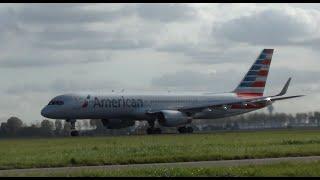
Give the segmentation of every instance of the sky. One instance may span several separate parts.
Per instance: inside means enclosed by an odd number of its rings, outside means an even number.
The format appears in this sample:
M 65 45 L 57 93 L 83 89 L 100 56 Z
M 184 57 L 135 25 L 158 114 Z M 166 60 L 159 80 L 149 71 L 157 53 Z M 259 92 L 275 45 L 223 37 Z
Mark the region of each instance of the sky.
M 288 78 L 293 77 L 287 95 L 304 94 L 308 96 L 300 98 L 274 103 L 275 112 L 294 113 L 320 111 L 320 60 L 320 4 L 205 4 L 65 4 L 36 4 L 7 4 L 1 3 L 0 8 L 0 114 L 0 122 L 4 122 L 11 116 L 16 116 L 27 123 L 40 122 L 43 118 L 39 111 L 54 97 L 60 94 L 78 92 L 111 93 L 113 89 L 117 94 L 124 89 L 125 93 L 166 91 L 175 92 L 228 92 L 234 89 L 243 77 L 262 49 L 267 48 L 275 49 L 265 91 L 265 95 L 273 95 L 279 92 Z

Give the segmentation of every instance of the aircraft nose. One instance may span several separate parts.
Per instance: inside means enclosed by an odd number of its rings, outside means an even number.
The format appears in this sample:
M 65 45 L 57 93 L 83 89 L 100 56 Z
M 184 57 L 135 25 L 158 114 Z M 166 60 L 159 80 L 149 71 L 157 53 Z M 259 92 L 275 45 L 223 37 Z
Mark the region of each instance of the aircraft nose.
M 48 109 L 49 108 L 45 107 L 41 110 L 41 115 L 45 117 L 47 117 L 49 114 Z

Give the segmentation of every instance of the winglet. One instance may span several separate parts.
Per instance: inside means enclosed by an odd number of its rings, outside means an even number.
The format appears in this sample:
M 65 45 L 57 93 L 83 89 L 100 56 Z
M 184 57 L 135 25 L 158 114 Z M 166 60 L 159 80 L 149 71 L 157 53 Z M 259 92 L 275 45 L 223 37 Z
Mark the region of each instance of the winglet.
M 285 94 L 286 94 L 288 88 L 291 80 L 291 76 L 287 81 L 280 93 L 277 95 L 275 96 L 281 96 Z

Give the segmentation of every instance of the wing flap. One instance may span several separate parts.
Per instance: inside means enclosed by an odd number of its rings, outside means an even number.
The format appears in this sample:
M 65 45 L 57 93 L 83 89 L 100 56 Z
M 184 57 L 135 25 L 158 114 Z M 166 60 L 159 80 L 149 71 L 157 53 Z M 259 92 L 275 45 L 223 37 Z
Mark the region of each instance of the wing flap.
M 244 103 L 242 104 L 251 103 L 256 103 L 262 101 L 263 101 L 268 97 L 257 97 L 259 98 L 244 99 L 238 100 L 234 100 L 221 102 L 211 103 L 207 105 L 197 106 L 199 107 L 194 106 L 190 107 L 186 107 L 178 109 L 180 111 L 189 111 L 198 112 L 203 110 L 209 108 L 209 109 L 214 108 L 221 106 L 228 106 L 230 105 Z

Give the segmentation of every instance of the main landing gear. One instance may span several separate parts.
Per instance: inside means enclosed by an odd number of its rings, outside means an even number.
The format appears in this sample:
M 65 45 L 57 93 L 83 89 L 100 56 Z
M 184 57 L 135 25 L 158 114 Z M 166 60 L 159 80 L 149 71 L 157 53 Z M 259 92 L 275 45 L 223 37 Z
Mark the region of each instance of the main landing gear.
M 194 128 L 190 127 L 182 126 L 184 127 L 179 127 L 178 129 L 179 133 L 183 134 L 184 133 L 193 133 L 193 129 Z
M 73 136 L 79 136 L 79 132 L 77 131 L 75 127 L 76 119 L 67 119 L 66 122 L 69 122 L 71 125 L 71 131 L 70 135 Z
M 153 121 L 148 121 L 149 127 L 147 130 L 147 134 L 161 134 L 161 132 L 162 132 L 160 128 L 155 128 L 155 122 Z

